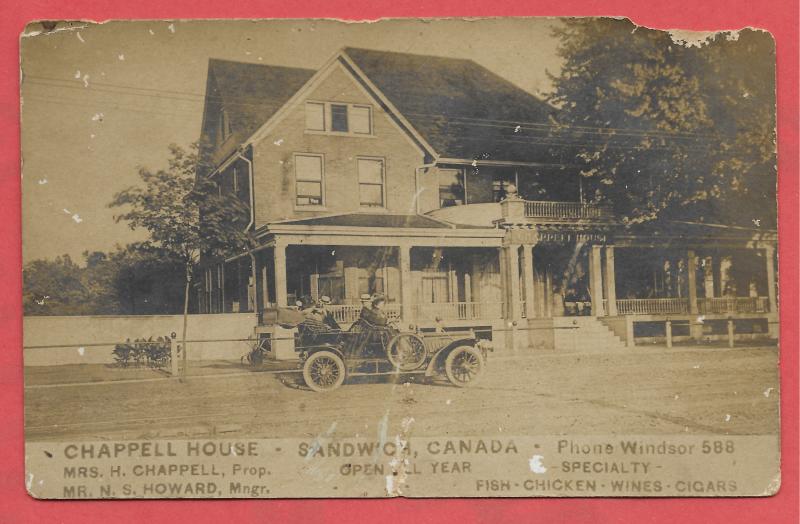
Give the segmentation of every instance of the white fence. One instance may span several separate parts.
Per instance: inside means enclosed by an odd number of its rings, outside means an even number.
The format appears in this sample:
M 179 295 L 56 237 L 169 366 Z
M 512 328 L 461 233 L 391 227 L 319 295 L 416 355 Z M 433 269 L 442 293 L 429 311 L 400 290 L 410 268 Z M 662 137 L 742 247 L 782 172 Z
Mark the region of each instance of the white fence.
M 714 298 L 697 298 L 698 312 L 702 314 L 750 313 L 764 313 L 769 312 L 769 297 L 716 297 Z M 658 298 L 656 299 L 617 299 L 617 309 L 619 314 L 630 315 L 663 314 L 689 314 L 689 300 L 685 298 Z
M 531 201 L 525 201 L 525 216 L 529 218 L 568 219 L 609 219 L 613 216 L 610 206 L 583 203 L 579 202 Z
M 657 299 L 625 299 L 617 300 L 617 310 L 619 314 L 627 315 L 650 314 L 689 314 L 689 303 L 688 299 L 682 298 L 659 298 Z
M 326 307 L 329 310 L 336 321 L 341 324 L 347 324 L 355 322 L 359 317 L 362 307 L 361 305 L 355 305 L 348 304 L 344 305 L 330 305 Z M 401 304 L 391 303 L 393 304 L 386 304 L 384 310 L 387 316 L 391 320 L 395 320 L 400 318 L 401 310 Z
M 706 298 L 698 299 L 698 309 L 701 314 L 722 314 L 730 312 L 743 313 L 762 313 L 769 312 L 769 301 L 768 297 L 722 297 L 718 298 Z
M 442 302 L 438 303 L 417 304 L 411 309 L 415 319 L 433 320 L 438 317 L 443 320 L 464 320 L 497 319 L 502 318 L 503 312 L 503 303 L 499 302 Z
M 114 362 L 112 354 L 115 344 L 139 338 L 171 337 L 174 332 L 173 344 L 180 344 L 183 322 L 182 315 L 136 316 L 24 316 L 23 325 L 24 366 L 74 364 L 109 364 Z M 187 333 L 188 359 L 194 360 L 237 359 L 247 352 L 247 343 L 243 341 L 252 336 L 257 322 L 256 314 L 248 313 L 229 314 L 189 315 Z

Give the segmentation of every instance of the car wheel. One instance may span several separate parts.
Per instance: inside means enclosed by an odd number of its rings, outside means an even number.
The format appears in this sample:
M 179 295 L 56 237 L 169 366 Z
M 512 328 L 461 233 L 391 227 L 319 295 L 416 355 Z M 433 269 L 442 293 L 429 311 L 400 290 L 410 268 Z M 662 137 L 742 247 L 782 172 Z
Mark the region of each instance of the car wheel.
M 395 369 L 402 371 L 412 371 L 418 369 L 424 362 L 427 356 L 427 352 L 424 341 L 418 335 L 411 333 L 400 333 L 390 340 L 386 346 L 386 353 L 389 360 Z
M 343 361 L 339 356 L 332 352 L 328 351 L 319 351 L 311 355 L 305 362 L 303 368 L 303 374 L 304 380 L 307 386 L 314 391 L 319 392 L 325 392 L 334 390 L 341 386 L 346 377 L 346 369 Z
M 475 383 L 483 371 L 484 363 L 481 353 L 473 347 L 467 346 L 458 346 L 449 353 L 445 361 L 445 372 L 448 379 L 453 385 L 460 387 L 466 387 Z

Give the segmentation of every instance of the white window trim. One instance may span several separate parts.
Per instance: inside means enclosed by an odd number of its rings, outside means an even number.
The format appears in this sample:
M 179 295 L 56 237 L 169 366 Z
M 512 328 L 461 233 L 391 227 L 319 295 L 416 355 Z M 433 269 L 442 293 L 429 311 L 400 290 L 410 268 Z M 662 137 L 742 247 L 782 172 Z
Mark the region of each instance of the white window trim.
M 321 135 L 351 137 L 362 138 L 376 138 L 374 125 L 375 113 L 373 105 L 365 103 L 344 102 L 334 101 L 307 100 L 303 106 L 304 112 L 307 104 L 321 104 L 324 106 L 323 119 L 324 130 L 316 130 L 304 128 L 304 133 L 310 135 Z M 352 129 L 350 115 L 352 107 L 365 108 L 369 110 L 369 133 L 354 132 Z M 331 105 L 340 105 L 347 106 L 348 122 L 348 132 L 336 131 L 332 131 L 330 128 L 333 122 Z
M 379 211 L 387 209 L 387 190 L 386 175 L 387 169 L 385 157 L 360 155 L 355 158 L 356 175 L 358 187 L 359 201 L 359 208 L 362 210 L 366 210 Z M 382 206 L 375 206 L 365 205 L 361 202 L 360 189 L 361 183 L 360 174 L 358 170 L 358 160 L 367 160 L 380 161 L 382 168 Z M 366 185 L 376 185 L 378 184 L 368 184 Z
M 326 210 L 326 195 L 325 182 L 326 178 L 325 159 L 325 155 L 320 153 L 302 152 L 293 152 L 294 188 L 294 198 L 293 196 L 294 209 L 299 211 L 306 210 Z M 298 181 L 297 174 L 297 163 L 296 159 L 298 156 L 317 157 L 321 159 L 321 168 L 320 191 L 321 204 L 298 204 L 297 185 Z

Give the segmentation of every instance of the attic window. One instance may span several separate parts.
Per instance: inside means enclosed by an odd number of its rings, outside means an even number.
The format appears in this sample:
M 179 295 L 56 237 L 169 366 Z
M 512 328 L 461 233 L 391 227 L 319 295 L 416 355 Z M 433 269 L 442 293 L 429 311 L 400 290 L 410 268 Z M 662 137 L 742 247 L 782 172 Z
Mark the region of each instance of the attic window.
M 309 102 L 306 105 L 306 129 L 317 131 L 325 131 L 325 106 L 323 103 Z
M 348 109 L 347 105 L 333 104 L 331 106 L 331 130 L 335 132 L 348 132 Z
M 353 135 L 372 135 L 373 131 L 372 118 L 372 107 L 368 105 L 309 101 L 305 105 L 305 127 L 306 131 L 317 133 L 321 132 L 334 134 Z

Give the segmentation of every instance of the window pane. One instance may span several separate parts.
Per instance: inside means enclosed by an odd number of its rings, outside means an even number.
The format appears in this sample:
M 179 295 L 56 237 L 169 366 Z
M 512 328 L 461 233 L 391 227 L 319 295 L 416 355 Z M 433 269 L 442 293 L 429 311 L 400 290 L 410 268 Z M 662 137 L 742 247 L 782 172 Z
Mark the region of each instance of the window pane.
M 382 185 L 362 184 L 359 186 L 360 196 L 360 202 L 362 206 L 383 206 L 383 196 Z
M 324 131 L 325 129 L 324 108 L 324 104 L 318 103 L 306 103 L 306 129 Z
M 348 131 L 348 123 L 347 106 L 343 105 L 331 104 L 331 131 L 346 132 Z
M 359 178 L 359 182 L 364 183 L 383 184 L 383 160 L 358 159 L 357 162 Z
M 464 189 L 462 173 L 460 170 L 440 170 L 438 175 L 439 179 L 439 186 L 440 206 L 445 207 L 464 204 Z
M 352 129 L 354 133 L 369 134 L 371 133 L 371 111 L 369 107 L 361 106 L 351 106 L 350 118 Z
M 321 180 L 322 176 L 322 158 L 318 156 L 311 156 L 297 155 L 295 158 L 295 171 L 297 180 Z
M 321 197 L 321 184 L 317 182 L 307 182 L 297 181 L 297 193 L 298 197 L 302 196 L 307 197 Z

